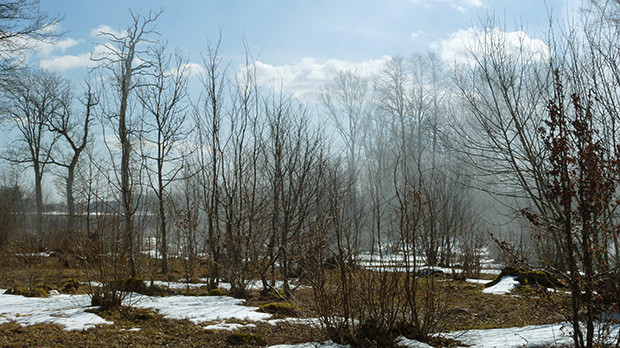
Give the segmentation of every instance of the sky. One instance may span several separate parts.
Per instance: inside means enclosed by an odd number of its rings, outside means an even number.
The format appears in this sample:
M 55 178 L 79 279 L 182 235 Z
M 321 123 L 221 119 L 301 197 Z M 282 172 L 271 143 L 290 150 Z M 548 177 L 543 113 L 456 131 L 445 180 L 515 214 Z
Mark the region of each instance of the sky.
M 368 76 L 379 71 L 390 56 L 405 56 L 415 53 L 433 52 L 447 64 L 467 64 L 466 48 L 480 32 L 489 17 L 495 18 L 498 28 L 492 27 L 493 35 L 505 35 L 508 43 L 528 45 L 532 49 L 545 51 L 544 35 L 549 25 L 549 14 L 564 20 L 578 11 L 581 0 L 279 0 L 105 0 L 40 0 L 41 9 L 50 15 L 62 17 L 58 29 L 66 33 L 54 42 L 42 44 L 26 59 L 27 63 L 81 82 L 95 64 L 90 57 L 101 51 L 107 39 L 98 32 L 119 32 L 132 23 L 131 14 L 148 16 L 149 11 L 164 10 L 156 23 L 159 36 L 152 36 L 154 40 L 167 41 L 170 49 L 180 48 L 188 58 L 194 73 L 190 85 L 199 86 L 197 77 L 201 70 L 202 57 L 209 41 L 216 42 L 221 33 L 221 58 L 233 70 L 239 70 L 244 60 L 244 39 L 256 61 L 258 83 L 266 87 L 283 85 L 284 92 L 310 104 L 318 101 L 317 92 L 341 69 L 353 69 Z M 57 193 L 51 190 L 51 200 L 58 200 Z M 11 135 L 3 137 L 0 143 L 13 139 Z
M 131 23 L 130 9 L 136 15 L 147 15 L 150 10 L 165 10 L 157 22 L 158 40 L 168 41 L 169 48 L 180 48 L 188 57 L 197 72 L 209 40 L 214 41 L 222 36 L 221 52 L 223 59 L 233 67 L 238 67 L 244 56 L 244 38 L 255 58 L 264 82 L 274 78 L 283 80 L 286 88 L 302 99 L 309 99 L 337 70 L 352 68 L 370 73 L 377 70 L 388 56 L 400 55 L 406 56 L 415 52 L 434 51 L 448 64 L 462 60 L 464 45 L 488 17 L 497 17 L 500 30 L 508 32 L 523 30 L 526 37 L 534 46 L 542 44 L 538 40 L 544 36 L 550 12 L 556 17 L 564 18 L 578 8 L 579 0 L 384 0 L 380 1 L 360 0 L 247 0 L 243 1 L 185 0 L 181 1 L 141 0 L 41 0 L 41 8 L 51 15 L 62 15 L 60 28 L 68 33 L 54 44 L 47 45 L 29 58 L 30 63 L 79 80 L 93 63 L 89 57 L 106 39 L 96 35 L 98 31 L 120 31 Z

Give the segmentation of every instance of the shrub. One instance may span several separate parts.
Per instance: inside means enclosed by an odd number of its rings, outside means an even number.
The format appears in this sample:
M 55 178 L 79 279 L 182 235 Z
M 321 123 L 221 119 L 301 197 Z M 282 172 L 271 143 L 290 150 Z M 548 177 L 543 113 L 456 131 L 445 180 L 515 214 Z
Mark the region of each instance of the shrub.
M 128 277 L 122 283 L 120 290 L 127 292 L 133 292 L 142 293 L 145 291 L 146 287 L 142 279 L 138 278 Z
M 91 301 L 91 306 L 99 306 L 101 310 L 111 310 L 118 309 L 122 304 L 122 297 L 119 291 L 110 291 L 102 293 L 98 291 L 93 294 Z

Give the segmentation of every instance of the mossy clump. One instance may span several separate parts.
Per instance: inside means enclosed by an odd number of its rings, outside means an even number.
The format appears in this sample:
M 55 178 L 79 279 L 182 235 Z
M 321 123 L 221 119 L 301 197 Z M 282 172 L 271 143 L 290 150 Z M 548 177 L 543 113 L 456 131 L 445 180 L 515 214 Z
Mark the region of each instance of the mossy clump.
M 268 303 L 263 305 L 259 307 L 259 310 L 266 313 L 275 314 L 280 314 L 286 316 L 297 316 L 301 310 L 296 306 L 287 302 L 274 302 Z
M 208 296 L 223 296 L 227 294 L 219 288 L 214 288 L 209 291 Z
M 43 287 L 36 287 L 32 290 L 30 290 L 22 288 L 18 288 L 8 289 L 5 293 L 5 294 L 10 295 L 19 295 L 27 297 L 48 297 L 49 295 L 48 291 Z
M 232 346 L 249 345 L 265 345 L 266 342 L 260 335 L 251 333 L 236 332 L 229 335 L 226 340 L 228 344 Z
M 6 290 L 4 294 L 9 295 L 15 295 L 28 296 L 26 295 L 30 292 L 26 289 L 20 288 L 14 288 Z
M 73 294 L 74 293 L 78 290 L 80 286 L 80 282 L 76 279 L 72 278 L 68 278 L 61 281 L 61 292 Z
M 134 315 L 134 319 L 144 321 L 152 320 L 157 318 L 157 315 L 153 312 L 147 309 L 144 309 L 140 308 L 142 309 L 137 309 Z
M 42 287 L 38 287 L 31 291 L 30 296 L 35 297 L 48 297 L 49 295 L 48 291 L 44 288 Z

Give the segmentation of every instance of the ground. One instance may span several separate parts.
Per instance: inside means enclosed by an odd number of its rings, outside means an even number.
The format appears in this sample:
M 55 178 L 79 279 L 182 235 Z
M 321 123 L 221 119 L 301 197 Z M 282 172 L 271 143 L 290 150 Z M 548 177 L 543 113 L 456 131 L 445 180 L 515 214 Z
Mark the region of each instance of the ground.
M 81 267 L 79 259 L 67 253 L 45 253 L 34 255 L 4 255 L 0 262 L 0 312 L 0 346 L 17 347 L 54 346 L 90 347 L 99 345 L 108 346 L 149 346 L 202 347 L 296 345 L 327 340 L 320 328 L 312 303 L 312 289 L 301 285 L 294 293 L 294 306 L 284 306 L 286 311 L 273 313 L 271 303 L 278 302 L 279 298 L 261 296 L 260 283 L 256 282 L 245 299 L 237 299 L 227 296 L 208 296 L 209 290 L 204 283 L 184 284 L 179 282 L 183 272 L 172 262 L 173 270 L 167 280 L 155 271 L 150 273 L 157 286 L 172 289 L 170 296 L 160 297 L 135 294 L 125 299 L 126 306 L 114 311 L 102 311 L 90 306 L 91 274 Z M 441 331 L 449 338 L 476 345 L 505 345 L 529 337 L 562 336 L 563 309 L 569 306 L 569 297 L 565 290 L 555 290 L 534 286 L 518 286 L 508 277 L 494 287 L 485 288 L 484 284 L 494 278 L 493 274 L 484 274 L 478 279 L 456 280 L 446 273 L 433 275 L 437 290 L 444 294 L 445 302 Z M 37 298 L 6 294 L 4 289 L 25 289 L 34 282 L 49 293 L 49 297 Z M 402 338 L 401 346 L 424 347 L 422 343 Z M 528 329 L 514 329 L 528 325 L 539 325 Z M 227 287 L 225 283 L 221 287 L 225 294 Z M 81 284 L 75 289 L 75 280 Z

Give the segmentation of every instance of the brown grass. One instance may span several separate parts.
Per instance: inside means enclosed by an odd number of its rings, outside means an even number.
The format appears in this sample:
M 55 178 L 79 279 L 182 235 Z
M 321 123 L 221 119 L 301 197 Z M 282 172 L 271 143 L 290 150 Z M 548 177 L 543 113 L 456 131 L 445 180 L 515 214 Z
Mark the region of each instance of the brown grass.
M 98 346 L 113 347 L 133 346 L 138 347 L 172 346 L 177 347 L 221 347 L 228 346 L 230 331 L 210 331 L 202 328 L 210 323 L 197 325 L 185 320 L 170 320 L 151 312 L 124 308 L 118 311 L 97 313 L 108 320 L 114 321 L 114 325 L 103 325 L 81 332 L 64 331 L 61 327 L 50 324 L 25 327 L 12 323 L 0 324 L 0 347 L 55 347 L 59 346 L 88 347 Z M 453 280 L 446 276 L 438 276 L 433 279 L 437 291 L 441 291 L 446 302 L 442 326 L 446 331 L 520 326 L 558 322 L 564 319 L 561 313 L 563 308 L 568 308 L 569 297 L 565 294 L 548 294 L 538 288 L 525 286 L 508 295 L 484 294 L 482 285 Z M 70 254 L 58 253 L 50 257 L 22 258 L 13 255 L 1 255 L 0 260 L 0 288 L 26 288 L 33 278 L 48 288 L 62 290 L 68 279 L 87 280 L 87 274 L 80 259 Z M 276 327 L 267 323 L 254 322 L 256 328 L 243 328 L 235 332 L 247 333 L 260 336 L 266 345 L 289 344 L 324 340 L 320 332 L 308 326 L 280 322 Z M 298 289 L 288 303 L 298 308 L 297 317 L 316 317 L 317 313 L 313 300 L 312 289 Z M 181 263 L 171 258 L 172 272 L 166 277 L 160 273 L 141 274 L 147 282 L 151 279 L 172 281 L 182 277 Z M 258 307 L 279 300 L 251 290 L 245 304 Z M 208 294 L 210 290 L 206 288 L 178 291 L 183 294 L 202 296 Z M 76 293 L 88 292 L 88 287 L 81 284 Z M 132 328 L 140 328 L 140 331 L 126 331 Z M 421 278 L 421 283 L 430 280 Z M 244 346 L 253 346 L 253 342 Z

